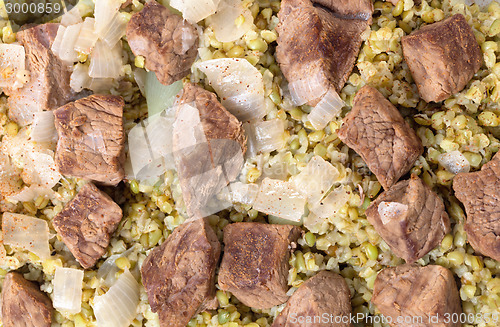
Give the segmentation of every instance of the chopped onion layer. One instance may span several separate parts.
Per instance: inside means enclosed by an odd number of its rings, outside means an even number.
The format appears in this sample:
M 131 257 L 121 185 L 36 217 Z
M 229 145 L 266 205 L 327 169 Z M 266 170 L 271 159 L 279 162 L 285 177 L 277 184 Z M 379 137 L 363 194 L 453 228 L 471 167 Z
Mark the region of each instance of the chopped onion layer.
M 95 0 L 95 7 L 94 11 L 95 23 L 95 30 L 96 34 L 100 37 L 104 37 L 105 34 L 109 29 L 111 25 L 114 21 L 114 17 L 117 15 L 122 4 L 122 0 Z
M 170 6 L 178 10 L 182 13 L 183 18 L 193 24 L 197 23 L 202 20 L 215 13 L 217 10 L 220 0 L 170 0 Z
M 26 202 L 33 201 L 37 199 L 41 196 L 46 198 L 53 199 L 56 192 L 49 188 L 34 185 L 27 187 L 25 185 L 21 191 L 12 195 L 5 197 L 10 201 L 15 201 Z
M 343 185 L 331 191 L 326 197 L 316 204 L 312 205 L 311 210 L 316 215 L 321 218 L 326 218 L 330 217 L 336 213 L 346 204 L 349 199 L 349 195 L 350 193 L 347 187 Z
M 244 8 L 241 0 L 222 0 L 216 13 L 213 15 L 207 18 L 207 22 L 214 30 L 216 39 L 221 42 L 232 42 L 242 37 L 253 25 L 253 17 L 251 12 L 248 8 Z
M 246 126 L 247 135 L 249 142 L 253 148 L 251 150 L 257 153 L 271 152 L 275 150 L 281 150 L 286 144 L 285 126 L 286 122 L 280 119 L 274 119 L 272 120 L 252 123 Z
M 2 218 L 3 243 L 15 247 L 19 247 L 34 253 L 43 260 L 50 258 L 49 239 L 49 230 L 47 222 L 44 220 L 24 215 L 5 212 Z
M 183 89 L 183 85 L 181 80 L 175 82 L 167 86 L 160 83 L 157 78 L 155 73 L 151 71 L 147 73 L 147 75 L 144 86 L 145 90 L 145 96 L 147 101 L 148 109 L 148 116 L 151 117 L 159 113 L 168 108 L 172 107 L 176 99 L 176 95 Z
M 324 74 L 321 70 L 318 70 L 310 76 L 304 76 L 301 78 L 289 83 L 288 87 L 289 87 L 291 97 L 294 105 L 299 106 L 313 101 L 322 97 L 329 89 L 329 83 Z
M 22 86 L 17 80 L 16 75 L 18 71 L 25 70 L 25 50 L 23 46 L 16 44 L 0 44 L 0 87 L 9 87 L 18 88 Z
M 111 287 L 116 281 L 116 276 L 115 278 L 116 273 L 120 270 L 115 263 L 117 259 L 122 257 L 126 257 L 135 250 L 135 245 L 120 254 L 115 254 L 108 257 L 98 270 L 97 274 L 97 278 L 102 280 L 106 286 Z
M 406 214 L 408 210 L 408 206 L 404 204 L 396 202 L 384 202 L 384 201 L 379 204 L 378 208 L 378 212 L 381 220 L 384 225 L 394 220 L 401 220 Z
M 95 296 L 93 307 L 98 326 L 128 327 L 130 325 L 137 313 L 137 307 L 140 301 L 140 289 L 139 285 L 131 273 L 127 269 L 118 279 L 114 285 L 110 287 L 107 293 L 101 296 Z
M 241 203 L 247 205 L 253 205 L 257 195 L 259 188 L 258 184 L 246 184 L 239 182 L 234 182 L 229 185 L 232 203 Z
M 122 50 L 120 42 L 119 42 L 111 49 L 103 40 L 98 40 L 90 56 L 89 76 L 95 78 L 115 78 L 119 77 L 121 73 L 122 63 L 122 58 L 121 54 Z
M 82 18 L 81 14 L 78 8 L 78 7 L 75 6 L 70 10 L 65 13 L 65 14 L 61 16 L 61 25 L 66 27 L 72 25 L 81 23 L 83 21 Z
M 262 182 L 260 189 L 258 193 L 253 208 L 267 214 L 276 216 L 285 219 L 297 222 L 300 221 L 305 209 L 306 199 L 297 191 L 292 183 L 273 179 L 265 178 Z
M 57 140 L 57 133 L 55 127 L 54 120 L 54 116 L 52 111 L 44 111 L 40 112 L 36 112 L 34 115 L 34 120 L 32 126 L 31 134 L 30 135 L 32 140 L 36 142 L 53 142 Z
M 316 130 L 321 130 L 326 127 L 329 122 L 335 117 L 339 116 L 344 105 L 343 101 L 333 87 L 323 96 L 323 97 L 317 105 L 313 108 L 311 112 L 308 116 L 308 118 L 312 125 Z
M 95 24 L 95 19 L 90 17 L 86 17 L 84 21 L 81 28 L 80 33 L 74 47 L 75 50 L 86 54 L 90 54 L 96 42 L 97 42 L 98 36 L 95 32 L 94 28 Z
M 56 267 L 53 283 L 54 285 L 53 296 L 53 302 L 54 308 L 64 311 L 71 314 L 75 314 L 81 312 L 82 294 L 82 287 L 84 274 L 83 270 L 70 268 Z
M 128 20 L 124 14 L 119 13 L 114 16 L 113 21 L 109 25 L 107 29 L 102 34 L 102 41 L 103 39 L 110 48 L 114 47 L 118 42 L 125 34 Z
M 266 108 L 264 94 L 264 84 L 262 74 L 245 59 L 229 58 L 224 58 L 220 59 L 214 59 L 198 63 L 194 66 L 206 74 L 210 84 L 215 90 L 220 98 L 223 106 L 241 121 L 258 120 L 266 115 Z
M 79 36 L 83 23 L 72 25 L 66 27 L 62 26 L 59 26 L 56 38 L 51 48 L 54 53 L 62 60 L 68 63 L 72 63 L 78 61 L 78 54 L 75 50 L 75 46 Z
M 470 170 L 470 164 L 466 157 L 459 151 L 458 150 L 447 153 L 440 154 L 438 158 L 438 162 L 448 171 L 454 174 L 463 173 L 468 173 Z

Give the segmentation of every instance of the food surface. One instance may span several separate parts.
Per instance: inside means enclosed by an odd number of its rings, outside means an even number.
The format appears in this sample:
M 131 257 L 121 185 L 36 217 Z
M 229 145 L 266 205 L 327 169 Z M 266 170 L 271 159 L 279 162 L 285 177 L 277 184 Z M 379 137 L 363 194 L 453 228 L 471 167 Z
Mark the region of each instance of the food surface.
M 500 327 L 499 185 L 500 113 L 500 1 L 488 0 L 79 0 L 72 9 L 57 16 L 23 14 L 26 24 L 19 25 L 0 11 L 0 276 L 1 307 L 0 326 L 112 327 L 219 327 L 342 326 L 356 327 L 429 326 Z

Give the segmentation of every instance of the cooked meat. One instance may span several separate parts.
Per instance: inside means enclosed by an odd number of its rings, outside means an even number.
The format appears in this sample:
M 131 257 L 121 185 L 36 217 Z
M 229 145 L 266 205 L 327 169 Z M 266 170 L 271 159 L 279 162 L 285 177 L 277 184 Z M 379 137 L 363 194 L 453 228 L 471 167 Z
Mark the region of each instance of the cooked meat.
M 374 9 L 372 0 L 312 0 L 313 2 L 321 5 L 329 9 L 339 16 L 346 18 L 367 20 L 369 24 L 371 24 L 372 16 Z
M 207 212 L 206 207 L 210 200 L 239 175 L 243 166 L 243 155 L 246 150 L 246 138 L 240 122 L 218 102 L 215 94 L 188 83 L 184 88 L 180 103 L 193 106 L 181 106 L 177 112 L 173 133 L 173 144 L 174 156 L 184 200 L 190 217 L 199 218 L 206 216 L 215 212 Z M 192 140 L 194 134 L 202 134 L 197 142 Z M 225 208 L 219 208 L 218 212 Z
M 310 84 L 319 83 L 324 89 L 328 89 L 332 86 L 340 92 L 352 70 L 362 42 L 361 33 L 367 29 L 369 21 L 361 19 L 351 19 L 346 16 L 340 16 L 322 7 L 314 6 L 310 0 L 283 0 L 278 15 L 280 22 L 276 29 L 279 35 L 277 42 L 276 57 L 283 73 L 289 83 L 295 83 L 307 76 L 311 79 Z M 340 14 L 348 14 L 351 8 L 346 1 L 337 3 Z M 330 0 L 316 1 L 325 4 L 334 2 Z M 353 2 L 361 4 L 369 1 L 360 0 Z M 348 16 L 352 16 L 351 12 Z
M 416 175 L 412 175 L 410 180 L 400 181 L 379 196 L 366 211 L 367 218 L 394 253 L 409 263 L 413 262 L 422 257 L 438 245 L 450 230 L 450 223 L 442 199 L 434 192 Z
M 23 126 L 31 123 L 36 112 L 56 109 L 70 101 L 75 96 L 70 87 L 70 78 L 71 72 L 70 68 L 53 53 L 50 48 L 56 36 L 59 24 L 42 24 L 20 31 L 16 34 L 17 40 L 25 47 L 26 55 L 26 69 L 30 71 L 30 81 L 21 88 L 16 90 L 4 89 L 5 93 L 10 96 L 8 97 L 9 118 L 14 121 Z
M 218 277 L 220 289 L 231 292 L 240 301 L 247 306 L 260 309 L 266 309 L 283 303 L 288 299 L 287 290 L 287 280 L 289 268 L 289 260 L 291 249 L 301 234 L 301 230 L 297 226 L 254 223 L 235 223 L 224 227 L 224 239 L 225 249 Z
M 467 217 L 464 228 L 467 234 L 467 238 L 472 247 L 477 251 L 500 262 L 500 158 L 500 151 L 491 160 L 482 167 L 481 171 L 469 173 L 461 173 L 455 176 L 453 180 L 453 188 L 456 196 L 465 206 Z
M 142 282 L 147 292 L 152 311 L 158 313 L 161 327 L 185 327 L 194 315 L 203 310 L 214 310 L 218 307 L 213 301 L 215 294 L 215 272 L 220 256 L 221 246 L 214 231 L 205 218 L 187 222 L 176 228 L 161 246 L 156 248 L 148 255 L 141 268 Z
M 93 267 L 98 259 L 104 255 L 109 244 L 112 235 L 122 218 L 122 210 L 107 194 L 101 191 L 93 183 L 88 183 L 82 187 L 74 199 L 69 202 L 57 216 L 53 219 L 52 223 L 55 229 L 64 242 L 81 266 L 86 269 Z
M 346 117 L 338 135 L 341 140 L 360 155 L 386 191 L 411 169 L 416 160 L 423 152 L 423 145 L 415 132 L 405 121 L 397 109 L 379 92 L 371 86 L 364 86 L 355 96 L 352 110 Z
M 405 327 L 459 327 L 461 323 L 445 323 L 447 313 L 451 317 L 462 313 L 459 293 L 452 272 L 442 266 L 432 265 L 421 267 L 415 264 L 406 264 L 393 268 L 386 268 L 379 273 L 375 281 L 373 295 L 371 301 L 385 317 L 391 317 L 393 322 L 390 326 Z M 398 317 L 403 317 L 401 324 L 396 322 Z M 404 323 L 405 317 L 407 322 L 415 323 Z
M 402 44 L 403 54 L 416 84 L 421 98 L 428 102 L 439 102 L 462 90 L 479 69 L 482 63 L 482 53 L 471 28 L 462 14 L 458 14 L 439 22 L 425 26 L 407 36 L 402 36 Z
M 326 325 L 318 318 L 324 318 L 323 314 L 327 313 L 331 317 L 346 317 L 344 321 L 349 321 L 352 312 L 349 287 L 343 277 L 335 273 L 327 271 L 322 271 L 304 282 L 290 298 L 283 310 L 273 323 L 272 327 L 299 327 L 307 325 L 309 327 L 321 327 Z M 344 327 L 353 326 L 349 322 L 340 323 L 332 322 L 327 326 L 336 327 Z M 311 317 L 311 323 L 303 324 L 298 321 L 297 317 Z
M 57 166 L 61 174 L 93 180 L 105 184 L 116 185 L 124 178 L 123 162 L 124 158 L 124 137 L 122 116 L 123 116 L 124 101 L 120 96 L 98 95 L 93 95 L 70 103 L 54 111 L 55 123 L 59 138 L 55 158 Z
M 1 293 L 2 305 L 1 311 L 2 315 L 2 322 L 4 327 L 51 327 L 51 317 L 53 309 L 51 299 L 41 291 L 38 286 L 24 278 L 21 273 L 13 272 L 9 272 L 5 277 Z
M 151 1 L 146 3 L 142 11 L 134 14 L 128 23 L 126 33 L 129 45 L 133 53 L 137 56 L 144 56 L 146 60 L 145 65 L 146 68 L 155 72 L 158 79 L 162 84 L 168 85 L 187 76 L 194 61 L 197 55 L 197 49 L 198 33 L 194 26 L 155 1 Z

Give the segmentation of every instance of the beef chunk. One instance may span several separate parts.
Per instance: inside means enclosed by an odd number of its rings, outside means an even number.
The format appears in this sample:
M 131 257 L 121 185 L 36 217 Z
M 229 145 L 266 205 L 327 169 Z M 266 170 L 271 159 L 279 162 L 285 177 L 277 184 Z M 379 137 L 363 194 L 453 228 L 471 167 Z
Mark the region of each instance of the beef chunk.
M 379 92 L 371 86 L 364 86 L 355 96 L 352 110 L 346 117 L 338 135 L 341 140 L 360 155 L 385 189 L 388 189 L 410 170 L 416 160 L 423 152 L 423 147 L 421 141 L 411 127 L 405 121 L 397 109 Z
M 128 24 L 126 33 L 129 45 L 133 53 L 137 56 L 141 55 L 146 58 L 145 67 L 155 72 L 158 79 L 162 84 L 168 85 L 188 75 L 191 67 L 197 55 L 197 47 L 198 35 L 195 27 L 181 17 L 172 13 L 165 7 L 159 4 L 155 1 L 151 1 L 146 3 L 143 10 L 133 15 Z
M 43 293 L 36 284 L 27 280 L 19 273 L 15 272 L 11 272 L 6 275 L 3 285 L 1 297 L 2 301 L 2 322 L 4 327 L 51 327 L 51 317 L 53 309 L 51 299 Z
M 244 304 L 252 308 L 264 309 L 284 303 L 288 299 L 287 290 L 287 280 L 289 268 L 289 259 L 292 242 L 296 242 L 302 232 L 299 227 L 288 225 L 279 225 L 255 223 L 235 223 L 224 227 L 224 239 L 225 249 L 219 273 L 219 285 L 222 290 L 230 291 L 234 295 Z
M 54 218 L 52 222 L 55 229 L 81 266 L 86 269 L 93 267 L 98 259 L 104 255 L 109 244 L 111 236 L 118 226 L 122 218 L 122 210 L 107 194 L 101 191 L 93 183 L 88 183 L 82 187 L 74 199 L 69 202 L 58 215 Z
M 124 142 L 123 121 L 122 121 L 124 102 L 120 96 L 96 95 L 90 96 L 70 103 L 54 111 L 55 123 L 59 138 L 55 158 L 57 166 L 61 174 L 84 178 L 111 185 L 118 184 L 124 177 L 123 163 L 124 159 Z
M 386 268 L 379 273 L 375 281 L 372 302 L 384 316 L 393 318 L 391 326 L 404 327 L 418 326 L 423 327 L 459 327 L 461 323 L 445 323 L 447 320 L 445 314 L 453 315 L 462 313 L 459 293 L 452 272 L 442 266 L 432 265 L 421 267 L 415 264 L 407 264 L 392 268 Z M 403 320 L 415 322 L 415 324 L 403 323 L 396 323 L 398 317 L 403 317 Z M 433 321 L 430 317 L 438 317 L 437 321 Z
M 325 326 L 324 322 L 312 320 L 315 317 L 321 317 L 325 313 L 334 317 L 344 317 L 348 322 L 352 312 L 350 297 L 351 297 L 349 288 L 343 277 L 335 273 L 327 271 L 321 271 L 301 285 L 295 293 L 291 296 L 282 312 L 275 320 L 272 327 L 300 327 L 306 325 L 310 327 L 318 327 Z M 336 327 L 349 327 L 353 325 L 349 323 L 337 323 L 333 322 L 327 326 Z M 298 322 L 297 317 L 302 317 L 305 319 L 312 316 L 310 324 L 306 319 L 306 324 Z
M 395 254 L 403 258 L 410 263 L 415 261 L 422 257 L 438 245 L 450 230 L 450 223 L 442 199 L 435 193 L 416 175 L 412 175 L 411 180 L 400 181 L 379 196 L 366 211 L 367 218 Z
M 482 54 L 472 30 L 465 19 L 461 14 L 457 14 L 440 22 L 425 26 L 407 36 L 402 37 L 403 55 L 410 69 L 412 76 L 416 83 L 421 98 L 428 102 L 439 102 L 462 90 L 473 76 L 479 69 L 482 63 Z
M 217 309 L 213 301 L 215 294 L 215 272 L 220 256 L 221 246 L 214 231 L 205 218 L 187 222 L 176 228 L 163 244 L 155 249 L 148 255 L 141 268 L 142 282 L 147 292 L 152 311 L 159 313 L 161 327 L 185 327 L 195 314 L 206 309 Z
M 34 118 L 34 113 L 41 111 L 52 110 L 70 101 L 75 96 L 70 87 L 70 78 L 71 72 L 70 68 L 55 55 L 50 49 L 57 33 L 59 24 L 42 24 L 18 32 L 16 36 L 19 42 L 25 47 L 26 55 L 26 69 L 30 71 L 30 81 L 21 88 L 16 90 L 4 90 L 9 97 L 8 99 L 9 115 L 10 119 L 23 126 L 31 123 Z
M 456 196 L 465 206 L 467 217 L 464 228 L 467 234 L 468 241 L 475 250 L 500 262 L 500 158 L 500 153 L 497 153 L 490 162 L 486 163 L 479 172 L 465 173 L 461 173 L 455 176 L 453 182 L 453 188 Z
M 372 0 L 312 0 L 313 2 L 321 5 L 329 9 L 339 16 L 346 18 L 367 20 L 369 24 L 371 24 L 372 16 L 374 9 Z
M 224 209 L 224 207 L 216 209 L 210 213 L 207 208 L 210 200 L 239 175 L 243 164 L 243 155 L 246 150 L 246 138 L 240 122 L 218 102 L 215 94 L 192 84 L 188 84 L 184 87 L 184 91 L 180 101 L 181 105 L 176 115 L 176 120 L 174 124 L 173 137 L 174 158 L 178 173 L 184 201 L 190 217 L 200 218 Z

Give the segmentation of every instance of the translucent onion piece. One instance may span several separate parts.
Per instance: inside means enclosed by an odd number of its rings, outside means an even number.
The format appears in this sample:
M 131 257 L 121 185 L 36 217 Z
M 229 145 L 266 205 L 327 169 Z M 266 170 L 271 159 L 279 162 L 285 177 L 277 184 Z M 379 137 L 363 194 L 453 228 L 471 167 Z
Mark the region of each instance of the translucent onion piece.
M 321 70 L 316 70 L 318 71 L 310 76 L 304 76 L 301 78 L 289 83 L 289 88 L 292 101 L 295 106 L 299 106 L 310 102 L 320 98 L 329 90 L 329 84 L 325 76 Z
M 16 44 L 0 44 L 0 87 L 11 87 L 15 85 L 17 81 L 16 73 L 21 70 L 25 70 L 25 50 L 23 46 Z M 18 85 L 19 87 L 22 85 Z
M 22 248 L 35 254 L 43 260 L 50 258 L 49 239 L 49 230 L 47 222 L 44 220 L 24 215 L 5 212 L 2 218 L 2 223 L 3 239 L 4 244 Z
M 253 25 L 253 17 L 251 12 L 248 8 L 244 8 L 241 0 L 222 0 L 216 13 L 213 15 L 207 18 L 207 22 L 214 30 L 216 39 L 221 42 L 232 42 L 242 37 Z M 240 16 L 244 17 L 243 23 L 237 25 L 236 23 Z
M 87 66 L 83 64 L 79 63 L 74 66 L 74 69 L 70 77 L 70 86 L 74 92 L 80 92 L 85 88 L 89 88 L 91 81 L 92 80 L 88 74 L 88 66 Z
M 307 165 L 298 175 L 294 176 L 292 180 L 297 190 L 299 190 L 306 198 L 309 204 L 315 205 L 323 198 L 338 179 L 339 175 L 339 170 L 319 156 L 314 156 Z
M 183 85 L 181 80 L 175 82 L 167 86 L 160 83 L 157 78 L 154 72 L 150 70 L 147 74 L 145 82 L 145 96 L 147 101 L 148 109 L 148 116 L 151 117 L 161 112 L 166 109 L 171 107 L 174 103 L 176 99 L 176 95 L 183 89 Z
M 90 57 L 89 76 L 95 78 L 116 78 L 120 76 L 122 67 L 122 58 L 121 53 L 122 51 L 120 42 L 115 45 L 115 47 L 111 48 L 102 40 L 98 40 L 96 43 L 94 48 L 91 53 Z
M 258 152 L 271 152 L 275 150 L 280 150 L 286 145 L 285 130 L 285 126 L 286 122 L 280 119 L 274 119 L 272 120 L 253 123 L 252 126 L 255 139 L 255 150 Z
M 78 61 L 78 53 L 74 49 L 78 38 L 80 33 L 81 28 L 83 24 L 81 23 L 75 25 L 71 25 L 65 28 L 64 34 L 59 48 L 57 51 L 57 53 L 60 59 L 66 62 L 71 63 Z
M 306 200 L 295 188 L 292 183 L 273 179 L 265 178 L 262 182 L 261 186 L 254 203 L 253 208 L 261 212 L 296 222 L 300 221 L 305 209 Z
M 53 53 L 57 56 L 59 56 L 59 51 L 61 47 L 61 46 L 65 31 L 66 31 L 66 27 L 62 25 L 59 25 L 56 36 L 52 44 L 51 49 Z
M 122 4 L 122 0 L 95 0 L 95 7 L 94 11 L 95 23 L 95 32 L 99 37 L 103 37 L 105 32 L 107 31 L 114 20 L 114 16 L 117 15 Z
M 408 206 L 397 202 L 384 202 L 384 201 L 379 204 L 378 208 L 378 212 L 381 220 L 384 225 L 395 219 L 399 220 L 405 216 L 408 210 Z
M 36 112 L 34 115 L 34 119 L 30 136 L 33 141 L 38 142 L 53 142 L 57 140 L 57 133 L 55 127 L 54 120 L 54 116 L 52 111 L 45 111 L 41 112 Z
M 337 93 L 334 88 L 330 88 L 330 89 L 323 97 L 317 105 L 313 108 L 311 112 L 308 116 L 308 118 L 312 125 L 316 130 L 321 130 L 326 127 L 331 120 L 335 117 L 339 116 L 344 105 L 344 103 Z
M 438 156 L 438 162 L 448 171 L 454 174 L 463 173 L 468 173 L 470 170 L 470 163 L 466 158 L 460 151 L 456 150 L 448 153 L 444 153 Z
M 0 153 L 0 194 L 4 196 L 8 196 L 19 192 L 22 184 L 22 181 L 20 176 L 21 170 L 12 163 L 10 158 L 1 148 Z
M 52 199 L 54 198 L 55 192 L 50 188 L 33 185 L 28 187 L 25 186 L 21 191 L 15 194 L 5 197 L 10 201 L 15 201 L 26 202 L 33 201 L 39 198 L 40 196 Z
M 264 84 L 262 74 L 245 59 L 229 58 L 224 58 L 220 59 L 215 59 L 197 63 L 195 67 L 199 69 L 206 74 L 210 84 L 215 90 L 220 98 L 222 105 L 241 121 L 247 121 L 260 119 L 266 115 L 266 108 L 264 94 Z
M 115 254 L 108 257 L 98 270 L 97 273 L 97 278 L 102 280 L 106 286 L 111 287 L 116 281 L 116 276 L 115 278 L 116 273 L 120 270 L 115 263 L 117 259 L 122 257 L 126 257 L 135 250 L 135 245 L 120 254 Z
M 236 203 L 240 203 L 248 205 L 253 205 L 257 195 L 259 188 L 258 184 L 246 184 L 239 182 L 232 182 L 229 186 L 231 197 L 232 202 Z
M 83 278 L 84 274 L 83 270 L 70 268 L 56 267 L 53 283 L 54 284 L 53 295 L 53 307 L 71 314 L 75 314 L 81 312 Z
M 311 210 L 316 215 L 321 218 L 326 218 L 330 217 L 337 212 L 346 204 L 349 199 L 349 193 L 347 188 L 343 185 L 331 191 L 326 197 L 316 204 L 312 205 Z
M 314 233 L 322 235 L 328 232 L 329 226 L 328 219 L 323 218 L 319 217 L 311 211 L 303 220 L 303 225 L 310 231 Z
M 209 16 L 215 13 L 219 4 L 220 0 L 170 0 L 170 6 L 178 10 L 182 13 L 183 18 L 191 23 L 195 24 Z
M 102 39 L 106 42 L 109 47 L 114 47 L 118 42 L 125 34 L 128 21 L 124 14 L 119 13 L 113 17 L 113 21 L 109 24 L 107 29 L 102 33 Z
M 72 25 L 81 23 L 83 21 L 82 18 L 81 14 L 78 8 L 78 7 L 75 6 L 69 11 L 62 15 L 61 20 L 61 25 L 65 26 L 66 27 Z
M 114 285 L 110 287 L 107 293 L 101 296 L 95 296 L 93 307 L 98 326 L 128 327 L 130 325 L 137 313 L 137 307 L 140 301 L 140 289 L 139 285 L 131 273 L 127 269 L 118 279 Z
M 75 50 L 86 54 L 90 54 L 96 42 L 97 42 L 98 36 L 95 32 L 94 28 L 95 24 L 95 18 L 86 17 L 84 21 L 81 28 L 80 33 L 74 47 Z

